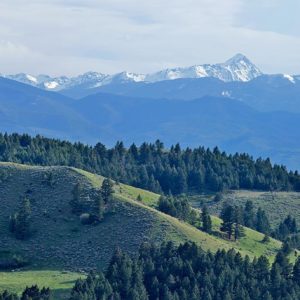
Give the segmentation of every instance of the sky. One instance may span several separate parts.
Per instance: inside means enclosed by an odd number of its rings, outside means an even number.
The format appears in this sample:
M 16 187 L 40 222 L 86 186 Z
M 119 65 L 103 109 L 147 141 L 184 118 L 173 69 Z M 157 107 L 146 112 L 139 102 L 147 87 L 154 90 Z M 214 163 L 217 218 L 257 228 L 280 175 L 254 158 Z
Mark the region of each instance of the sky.
M 131 72 L 148 73 L 167 68 L 207 63 L 223 62 L 237 53 L 243 53 L 265 73 L 300 74 L 300 0 L 184 0 L 147 0 L 27 0 L 0 0 L 0 73 L 5 74 L 24 72 L 32 74 L 66 75 L 71 76 L 90 71 L 94 71 L 111 74 L 126 70 Z

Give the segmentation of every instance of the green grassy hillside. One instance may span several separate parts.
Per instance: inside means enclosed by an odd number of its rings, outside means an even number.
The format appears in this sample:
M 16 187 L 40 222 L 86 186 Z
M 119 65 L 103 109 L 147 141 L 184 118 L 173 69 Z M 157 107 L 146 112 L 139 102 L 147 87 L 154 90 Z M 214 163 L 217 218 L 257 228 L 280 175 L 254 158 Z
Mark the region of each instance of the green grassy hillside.
M 67 167 L 36 167 L 7 163 L 0 163 L 0 247 L 3 252 L 14 254 L 18 248 L 18 254 L 32 263 L 21 272 L 0 272 L 0 289 L 8 288 L 19 292 L 27 285 L 37 283 L 49 286 L 61 296 L 64 291 L 72 286 L 74 279 L 82 275 L 82 271 L 105 267 L 117 246 L 130 253 L 135 253 L 141 242 L 146 241 L 160 242 L 170 240 L 177 242 L 194 241 L 205 250 L 229 249 L 234 248 L 243 255 L 256 256 L 265 255 L 272 259 L 281 246 L 280 242 L 272 239 L 268 244 L 262 243 L 263 235 L 250 229 L 245 229 L 245 236 L 237 242 L 231 242 L 215 236 L 209 235 L 191 226 L 155 209 L 159 195 L 123 184 L 115 184 L 115 212 L 106 216 L 103 222 L 96 226 L 87 226 L 81 225 L 79 217 L 71 213 L 71 208 L 69 203 L 72 198 L 72 190 L 76 183 L 80 182 L 83 187 L 83 197 L 87 203 L 91 201 L 94 191 L 102 185 L 103 177 L 80 170 Z M 8 216 L 16 211 L 25 195 L 30 199 L 31 203 L 33 223 L 32 227 L 34 231 L 31 238 L 25 241 L 16 240 L 8 231 Z M 215 231 L 219 229 L 220 219 L 213 217 L 213 223 Z M 51 173 L 52 184 L 47 183 Z M 139 195 L 143 198 L 140 202 L 136 200 Z
M 266 255 L 272 258 L 280 248 L 281 244 L 279 241 L 272 239 L 269 244 L 260 243 L 264 236 L 265 235 L 245 227 L 245 236 L 236 242 L 229 241 L 215 236 L 209 235 L 197 229 L 190 225 L 180 221 L 170 216 L 153 209 L 156 205 L 159 197 L 159 195 L 146 191 L 134 188 L 128 185 L 120 184 L 119 186 L 115 186 L 116 197 L 121 200 L 143 208 L 159 217 L 159 222 L 165 224 L 164 226 L 168 226 L 169 228 L 166 234 L 169 239 L 181 242 L 188 240 L 192 240 L 202 247 L 205 250 L 215 251 L 220 248 L 229 249 L 234 248 L 244 255 L 248 255 L 253 258 L 255 256 Z M 103 177 L 80 170 L 74 169 L 75 170 L 89 179 L 94 186 L 99 187 L 103 179 Z M 221 220 L 217 217 L 213 217 L 213 226 L 215 231 L 219 231 Z M 140 194 L 142 198 L 142 203 L 133 200 Z

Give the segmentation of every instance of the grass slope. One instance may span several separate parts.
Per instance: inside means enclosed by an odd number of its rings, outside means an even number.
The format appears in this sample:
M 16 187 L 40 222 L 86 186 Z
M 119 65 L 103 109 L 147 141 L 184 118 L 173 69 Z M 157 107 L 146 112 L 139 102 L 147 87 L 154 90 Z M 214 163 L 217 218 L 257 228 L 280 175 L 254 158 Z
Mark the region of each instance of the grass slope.
M 248 228 L 245 228 L 245 236 L 236 242 L 225 240 L 216 236 L 209 235 L 203 232 L 198 230 L 192 226 L 170 216 L 151 208 L 156 206 L 159 198 L 159 195 L 146 191 L 134 188 L 128 185 L 120 184 L 120 186 L 115 186 L 115 194 L 118 199 L 125 201 L 137 206 L 141 206 L 155 214 L 159 217 L 160 222 L 169 225 L 171 230 L 169 230 L 167 235 L 169 239 L 181 242 L 188 240 L 194 241 L 205 250 L 209 250 L 214 252 L 218 249 L 229 249 L 233 248 L 240 252 L 243 255 L 248 255 L 252 258 L 256 256 L 265 255 L 272 259 L 281 246 L 281 242 L 273 239 L 267 245 L 261 242 L 264 236 L 263 234 Z M 99 187 L 104 177 L 76 169 L 75 170 L 86 177 L 91 181 L 94 186 Z M 217 217 L 213 217 L 213 228 L 215 231 L 219 231 L 221 220 Z M 140 194 L 142 198 L 142 203 L 133 200 Z
M 83 276 L 81 270 L 85 270 L 105 267 L 109 260 L 114 249 L 118 246 L 130 253 L 135 253 L 142 241 L 154 241 L 158 242 L 172 240 L 176 242 L 193 241 L 203 248 L 214 252 L 218 249 L 229 249 L 234 248 L 243 255 L 256 256 L 265 255 L 272 259 L 281 246 L 280 241 L 272 240 L 267 244 L 260 243 L 264 235 L 249 229 L 245 229 L 246 236 L 237 242 L 228 241 L 202 232 L 191 226 L 155 209 L 159 195 L 123 184 L 115 184 L 116 212 L 106 216 L 103 222 L 97 226 L 84 226 L 80 224 L 79 218 L 71 213 L 69 202 L 72 198 L 72 189 L 77 182 L 81 182 L 84 188 L 83 197 L 89 201 L 93 189 L 101 187 L 103 177 L 84 171 L 67 167 L 35 167 L 9 163 L 0 163 L 0 244 L 1 250 L 14 252 L 17 248 L 19 253 L 33 262 L 30 267 L 21 271 L 11 272 L 0 272 L 0 289 L 8 289 L 19 292 L 27 285 L 38 283 L 50 287 L 60 300 L 73 283 L 75 278 Z M 28 241 L 18 241 L 8 233 L 8 216 L 15 212 L 25 194 L 31 199 L 34 233 Z M 55 184 L 51 187 L 45 179 L 51 172 Z M 214 230 L 218 230 L 220 219 L 213 217 Z M 135 201 L 139 195 L 143 198 L 141 202 Z
M 73 287 L 75 281 L 80 277 L 84 278 L 84 275 L 73 272 L 62 271 L 52 270 L 24 270 L 26 271 L 6 272 L 0 272 L 0 290 L 8 290 L 15 293 L 20 294 L 26 287 L 31 285 L 36 284 L 40 287 L 46 286 L 47 287 L 51 287 L 54 299 L 62 299 L 67 298 L 69 294 L 69 290 Z

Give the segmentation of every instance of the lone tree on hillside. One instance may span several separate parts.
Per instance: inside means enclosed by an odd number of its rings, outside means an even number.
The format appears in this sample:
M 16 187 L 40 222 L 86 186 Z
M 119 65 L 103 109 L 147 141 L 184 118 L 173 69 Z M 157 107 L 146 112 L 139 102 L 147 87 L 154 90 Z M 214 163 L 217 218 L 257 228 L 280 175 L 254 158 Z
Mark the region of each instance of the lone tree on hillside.
M 101 192 L 102 198 L 105 204 L 107 204 L 111 202 L 113 193 L 114 193 L 113 186 L 113 182 L 109 179 L 105 178 L 107 179 L 104 179 L 101 188 Z
M 96 211 L 96 215 L 99 221 L 103 220 L 105 212 L 109 209 L 114 191 L 113 189 L 113 185 L 112 181 L 108 179 L 104 179 L 100 190 L 97 191 L 97 193 L 95 201 Z
M 18 212 L 11 216 L 10 217 L 9 230 L 13 233 L 14 233 L 16 238 L 18 239 L 22 239 L 23 240 L 29 237 L 31 230 L 31 209 L 30 202 L 28 198 L 24 198 L 24 199 Z
M 226 232 L 228 236 L 228 240 L 229 238 L 230 240 L 233 233 L 234 223 L 234 208 L 230 205 L 224 205 L 220 215 L 220 217 L 223 221 L 221 225 L 221 231 Z
M 82 191 L 82 187 L 81 183 L 78 182 L 74 187 L 72 191 L 72 196 L 73 196 L 70 202 L 70 204 L 72 208 L 72 212 L 75 214 L 76 214 L 80 213 L 82 208 L 81 197 Z
M 96 199 L 96 203 L 97 217 L 100 222 L 103 219 L 105 210 L 105 205 L 101 191 L 98 191 Z
M 242 211 L 240 207 L 225 204 L 221 212 L 220 216 L 223 221 L 221 225 L 221 231 L 226 232 L 229 240 L 231 239 L 232 235 L 234 235 L 234 239 L 236 240 L 244 234 L 243 231 L 243 227 L 241 226 L 242 222 Z
M 206 205 L 204 205 L 202 209 L 201 215 L 202 223 L 202 228 L 204 232 L 211 233 L 212 229 L 212 223 L 211 218 L 209 214 L 208 209 Z
M 271 227 L 269 221 L 265 212 L 265 211 L 260 208 L 259 207 L 256 216 L 256 230 L 262 233 L 269 234 L 271 231 Z

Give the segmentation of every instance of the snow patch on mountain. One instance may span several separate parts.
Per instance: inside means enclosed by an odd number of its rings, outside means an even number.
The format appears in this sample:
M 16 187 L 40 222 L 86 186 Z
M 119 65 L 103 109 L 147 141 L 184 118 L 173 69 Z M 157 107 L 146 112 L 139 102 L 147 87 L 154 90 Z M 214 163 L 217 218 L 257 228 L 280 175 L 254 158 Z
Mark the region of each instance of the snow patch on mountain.
M 296 83 L 295 80 L 296 79 L 292 76 L 288 74 L 283 74 L 284 79 L 285 78 L 294 84 Z
M 229 98 L 231 97 L 231 92 L 227 90 L 223 91 L 222 91 L 221 95 L 224 97 Z
M 51 81 L 49 82 L 45 82 L 44 84 L 45 88 L 50 90 L 52 89 L 56 89 L 59 85 L 59 83 L 55 81 Z
M 22 73 L 18 73 L 20 74 L 10 75 L 2 75 L 2 77 L 13 80 L 27 84 L 34 86 L 35 86 L 39 83 L 37 78 L 35 76 L 28 74 Z
M 37 78 L 35 78 L 35 77 L 28 74 L 26 74 L 26 77 L 28 80 L 33 82 L 36 83 L 38 82 Z

